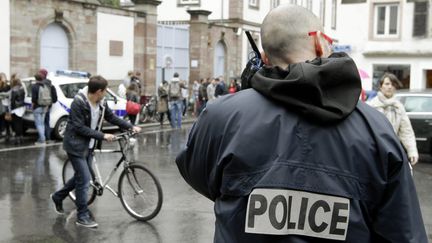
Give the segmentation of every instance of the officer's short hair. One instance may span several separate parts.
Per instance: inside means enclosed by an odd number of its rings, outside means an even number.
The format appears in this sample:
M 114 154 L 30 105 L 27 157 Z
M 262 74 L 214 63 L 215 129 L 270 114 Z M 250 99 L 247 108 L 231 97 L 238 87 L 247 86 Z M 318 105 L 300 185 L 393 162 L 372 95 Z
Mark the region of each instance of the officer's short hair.
M 99 90 L 104 90 L 107 88 L 108 84 L 107 80 L 101 76 L 99 75 L 94 76 L 90 77 L 88 84 L 88 92 L 91 93 L 95 93 Z
M 178 78 L 179 76 L 179 75 L 176 71 L 173 76 L 174 78 Z

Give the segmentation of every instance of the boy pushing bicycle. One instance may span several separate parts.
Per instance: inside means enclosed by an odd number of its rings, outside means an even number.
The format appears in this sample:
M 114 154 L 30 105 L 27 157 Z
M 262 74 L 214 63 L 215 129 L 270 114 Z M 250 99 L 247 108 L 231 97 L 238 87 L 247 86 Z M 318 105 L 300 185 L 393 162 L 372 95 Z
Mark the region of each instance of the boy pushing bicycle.
M 82 226 L 91 228 L 99 226 L 90 215 L 87 205 L 87 192 L 89 188 L 90 180 L 92 179 L 91 172 L 92 151 L 95 146 L 96 140 L 103 140 L 112 141 L 116 138 L 113 134 L 103 133 L 100 128 L 104 119 L 114 125 L 116 125 L 123 129 L 129 129 L 136 133 L 140 132 L 141 128 L 133 125 L 116 116 L 108 106 L 104 99 L 108 83 L 102 76 L 94 76 L 90 78 L 87 87 L 82 90 L 76 95 L 71 105 L 71 109 L 63 141 L 63 148 L 67 153 L 68 157 L 72 164 L 75 174 L 65 185 L 62 189 L 50 195 L 51 199 L 55 205 L 55 209 L 58 214 L 64 214 L 62 202 L 69 194 L 75 188 L 76 199 L 75 203 L 77 208 L 77 219 L 76 224 Z

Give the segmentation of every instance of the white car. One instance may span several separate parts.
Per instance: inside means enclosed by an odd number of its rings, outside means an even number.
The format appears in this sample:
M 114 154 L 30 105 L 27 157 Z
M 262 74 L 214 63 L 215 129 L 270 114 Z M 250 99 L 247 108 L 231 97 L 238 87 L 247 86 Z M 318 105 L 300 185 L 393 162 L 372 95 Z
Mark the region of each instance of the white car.
M 55 138 L 62 139 L 64 135 L 68 117 L 70 112 L 70 107 L 74 97 L 78 92 L 78 91 L 86 86 L 88 82 L 88 78 L 83 78 L 71 77 L 60 75 L 53 75 L 49 74 L 47 78 L 51 80 L 52 84 L 55 88 L 58 96 L 58 101 L 52 105 L 50 112 L 50 126 L 52 129 L 52 133 Z M 25 99 L 26 111 L 23 117 L 25 128 L 31 127 L 35 127 L 31 98 L 31 86 L 36 82 L 34 78 L 26 78 L 21 80 L 25 87 L 26 95 Z M 107 90 L 105 98 L 107 100 L 109 108 L 118 116 L 122 118 L 126 115 L 126 100 L 118 96 L 112 90 L 108 89 Z

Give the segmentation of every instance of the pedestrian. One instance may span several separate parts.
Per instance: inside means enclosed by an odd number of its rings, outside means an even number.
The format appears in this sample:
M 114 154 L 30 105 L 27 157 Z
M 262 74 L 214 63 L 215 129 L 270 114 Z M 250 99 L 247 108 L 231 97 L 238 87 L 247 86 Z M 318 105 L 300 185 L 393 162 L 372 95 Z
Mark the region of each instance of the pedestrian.
M 196 118 L 198 115 L 198 111 L 200 108 L 200 103 L 201 103 L 199 99 L 199 91 L 201 86 L 202 80 L 202 78 L 200 82 L 197 81 L 199 80 L 194 80 L 192 88 L 193 104 L 193 114 Z
M 215 93 L 217 82 L 217 81 L 214 77 L 208 85 L 207 88 L 207 93 L 208 101 L 214 100 L 216 98 Z
M 168 95 L 169 85 L 168 81 L 165 80 L 159 85 L 158 90 L 158 102 L 157 111 L 160 117 L 160 126 L 163 126 L 164 116 L 166 113 L 168 121 L 170 122 L 170 114 L 168 108 Z
M 22 118 L 25 112 L 25 105 L 24 101 L 25 97 L 25 92 L 20 79 L 18 77 L 16 73 L 11 76 L 11 84 L 10 107 L 10 111 L 12 118 L 12 124 L 15 134 L 14 145 L 18 145 L 22 144 L 23 140 L 23 120 Z
M 171 123 L 172 128 L 181 128 L 182 120 L 183 103 L 182 99 L 181 88 L 185 86 L 180 82 L 179 75 L 178 73 L 174 73 L 173 77 L 170 82 L 169 85 L 168 93 L 169 107 Z
M 137 83 L 133 82 L 129 85 L 129 86 L 126 93 L 126 97 L 127 101 L 131 101 L 135 103 L 139 104 L 140 100 L 139 95 L 139 88 Z M 135 114 L 127 114 L 127 115 L 129 119 L 132 124 L 135 124 L 137 115 Z
M 35 143 L 35 145 L 43 145 L 46 143 L 45 128 L 45 117 L 47 112 L 48 106 L 52 103 L 51 96 L 51 90 L 48 85 L 44 83 L 44 79 L 41 73 L 39 71 L 35 76 L 36 82 L 32 86 L 32 105 L 34 118 L 35 126 L 38 132 L 38 139 Z
M 55 88 L 52 84 L 51 80 L 47 78 L 47 74 L 48 74 L 47 70 L 43 68 L 39 70 L 39 73 L 43 79 L 43 83 L 49 87 L 51 92 L 51 100 L 52 98 L 51 104 L 47 105 L 47 108 L 44 120 L 45 132 L 45 139 L 47 142 L 51 141 L 51 136 L 52 130 L 50 124 L 50 114 L 52 105 L 57 102 L 57 93 Z
M 108 83 L 102 76 L 94 76 L 89 79 L 88 86 L 81 90 L 73 99 L 63 142 L 63 147 L 67 154 L 68 158 L 71 162 L 75 173 L 73 177 L 65 184 L 63 188 L 50 195 L 52 202 L 54 203 L 56 212 L 60 214 L 64 213 L 62 202 L 69 194 L 70 191 L 75 190 L 76 197 L 77 217 L 76 225 L 92 228 L 99 226 L 90 215 L 87 205 L 87 192 L 89 188 L 89 183 L 91 179 L 91 166 L 93 155 L 93 150 L 97 141 L 114 141 L 115 135 L 101 132 L 103 130 L 99 126 L 104 119 L 113 124 L 118 126 L 123 129 L 133 130 L 135 132 L 140 132 L 141 128 L 134 126 L 118 117 L 111 110 L 104 99 Z
M 117 92 L 120 97 L 126 99 L 126 95 L 127 89 L 129 86 L 134 76 L 134 72 L 132 71 L 128 71 L 127 75 L 119 85 L 118 88 L 118 92 Z
M 206 106 L 206 105 L 208 101 L 207 89 L 209 85 L 208 78 L 204 79 L 203 79 L 199 90 L 199 94 L 200 106 L 198 110 L 198 116 Z
M 9 141 L 11 137 L 11 122 L 6 119 L 6 114 L 10 113 L 9 112 L 9 108 L 10 102 L 9 104 L 10 87 L 5 73 L 0 73 L 0 135 L 4 134 L 3 133 L 3 130 L 5 130 L 5 142 L 9 142 Z
M 223 79 L 217 78 L 215 79 L 216 83 L 215 92 L 215 97 L 217 98 L 223 95 L 228 94 L 228 89 L 227 91 L 226 85 Z
M 235 93 L 239 91 L 240 91 L 240 87 L 237 82 L 236 79 L 231 79 L 230 82 L 228 89 L 228 92 L 231 94 Z
M 181 84 L 183 84 L 181 88 L 182 99 L 183 105 L 182 116 L 185 117 L 188 109 L 189 97 L 189 89 L 186 81 L 181 81 Z
M 407 152 L 409 160 L 411 165 L 415 165 L 418 161 L 419 156 L 418 154 L 415 136 L 411 123 L 403 105 L 403 104 L 394 97 L 397 88 L 401 87 L 401 83 L 395 75 L 391 73 L 385 73 L 380 80 L 380 89 L 376 96 L 371 100 L 366 103 L 370 105 L 385 115 L 390 122 L 394 131 L 397 135 L 402 143 L 404 147 Z
M 296 5 L 286 4 L 273 9 L 267 14 L 261 26 L 261 43 L 266 56 L 263 60 L 265 65 L 249 79 L 251 88 L 243 90 L 235 95 L 224 96 L 209 103 L 191 129 L 185 150 L 177 156 L 176 162 L 182 176 L 194 189 L 214 202 L 215 224 L 214 242 L 379 242 L 428 242 L 415 187 L 404 150 L 386 118 L 379 112 L 358 100 L 361 89 L 361 81 L 355 63 L 346 53 L 330 53 L 331 38 L 324 34 L 320 19 L 307 9 Z

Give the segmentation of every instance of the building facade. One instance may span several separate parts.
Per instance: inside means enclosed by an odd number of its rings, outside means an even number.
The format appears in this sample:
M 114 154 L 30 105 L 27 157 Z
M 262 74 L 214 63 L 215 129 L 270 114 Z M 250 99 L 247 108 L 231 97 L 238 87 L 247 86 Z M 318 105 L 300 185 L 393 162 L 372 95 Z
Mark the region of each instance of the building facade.
M 377 89 L 379 80 L 384 72 L 391 72 L 397 75 L 402 82 L 405 88 L 414 89 L 432 88 L 432 45 L 432 18 L 431 1 L 394 0 L 346 1 L 331 1 L 326 12 L 330 12 L 330 16 L 325 23 L 325 31 L 337 41 L 336 47 L 349 53 L 355 61 L 359 69 L 364 71 L 363 87 L 367 90 Z M 329 4 L 327 0 L 325 5 Z
M 116 81 L 123 79 L 129 70 L 134 70 L 142 73 L 141 77 L 144 81 L 144 93 L 154 93 L 156 50 L 156 9 L 161 1 L 149 0 L 135 0 L 133 5 L 126 8 L 118 8 L 103 6 L 96 0 L 6 0 L 0 2 L 0 26 L 3 33 L 0 38 L 0 71 L 8 74 L 17 73 L 22 77 L 32 76 L 40 67 L 46 68 L 50 72 L 63 69 L 86 71 L 92 74 L 100 74 L 109 80 Z
M 273 8 L 286 3 L 301 5 L 311 10 L 321 19 L 326 33 L 334 39 L 334 51 L 343 51 L 348 53 L 355 61 L 361 73 L 363 87 L 366 91 L 375 88 L 380 77 L 387 71 L 395 73 L 402 81 L 405 88 L 415 89 L 432 88 L 432 35 L 431 0 L 277 0 L 220 0 L 216 1 L 206 0 L 173 0 L 163 1 L 158 10 L 158 21 L 160 25 L 174 25 L 179 24 L 189 27 L 189 59 L 190 75 L 189 80 L 218 76 L 222 71 L 226 78 L 239 76 L 248 59 L 251 48 L 244 34 L 245 29 L 251 31 L 255 40 L 260 49 L 260 24 L 267 13 Z M 158 66 L 164 66 L 163 58 L 158 58 Z
M 189 37 L 187 41 L 189 44 L 189 58 L 186 64 L 189 68 L 189 72 L 187 76 L 182 78 L 190 81 L 197 80 L 204 78 L 223 76 L 226 80 L 239 77 L 248 59 L 248 54 L 252 51 L 245 35 L 246 30 L 251 32 L 259 47 L 259 35 L 260 25 L 267 12 L 279 2 L 290 2 L 288 1 L 280 1 L 220 0 L 215 1 L 209 0 L 174 0 L 172 1 L 163 1 L 158 8 L 158 22 L 160 27 L 180 25 L 189 29 Z M 166 72 L 170 74 L 181 69 L 175 68 L 178 66 L 184 66 L 184 59 L 171 58 L 174 54 L 158 52 L 158 67 Z M 172 62 L 168 68 L 166 62 L 168 56 Z M 166 37 L 158 35 L 158 39 Z

